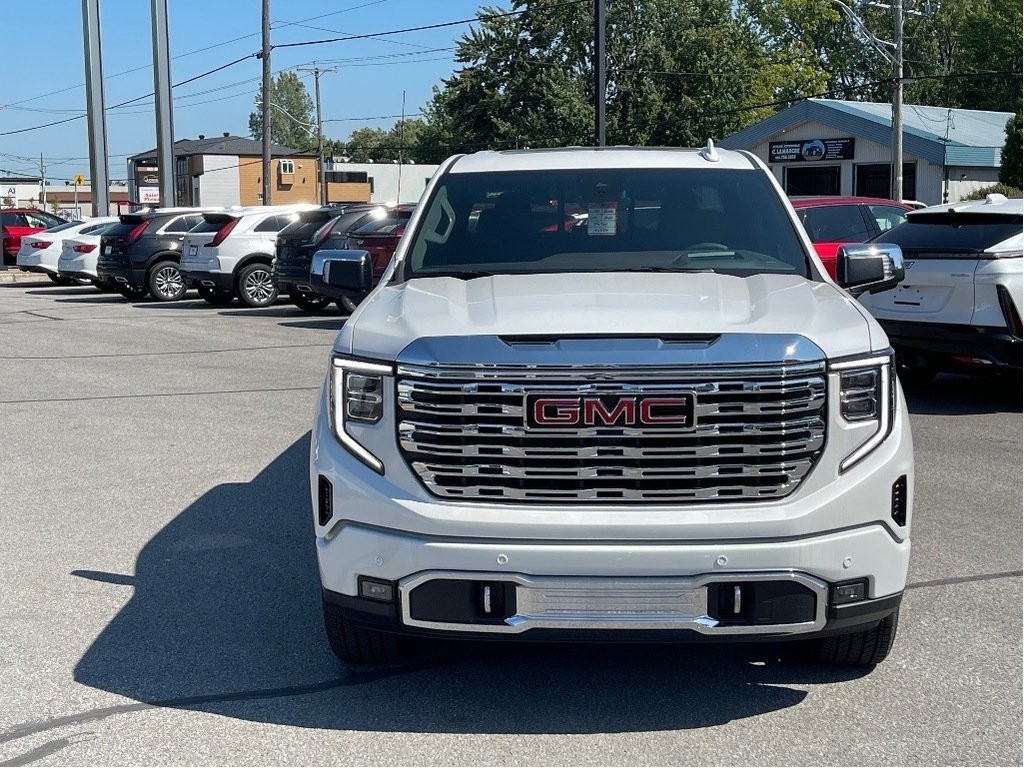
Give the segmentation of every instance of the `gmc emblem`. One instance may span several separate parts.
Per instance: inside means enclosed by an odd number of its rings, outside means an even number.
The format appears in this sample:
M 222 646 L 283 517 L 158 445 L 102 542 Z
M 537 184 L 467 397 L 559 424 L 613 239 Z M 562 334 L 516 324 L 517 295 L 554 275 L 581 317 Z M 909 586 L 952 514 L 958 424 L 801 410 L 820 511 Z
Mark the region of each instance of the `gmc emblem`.
M 695 399 L 693 392 L 652 395 L 617 395 L 563 396 L 552 394 L 527 394 L 525 401 L 526 425 L 533 429 L 588 426 L 605 427 L 636 427 L 640 426 L 691 429 L 694 425 Z

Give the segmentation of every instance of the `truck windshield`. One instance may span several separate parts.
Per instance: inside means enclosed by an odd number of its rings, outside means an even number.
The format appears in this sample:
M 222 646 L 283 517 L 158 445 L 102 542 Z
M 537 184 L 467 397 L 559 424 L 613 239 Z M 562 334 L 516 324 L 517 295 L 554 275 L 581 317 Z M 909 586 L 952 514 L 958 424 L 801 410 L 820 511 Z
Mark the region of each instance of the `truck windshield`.
M 752 169 L 588 169 L 533 172 L 450 173 L 435 189 L 413 236 L 403 269 L 404 278 L 447 275 L 461 277 L 496 274 L 627 271 L 715 272 L 738 276 L 773 273 L 811 276 L 808 259 L 783 201 L 762 172 Z

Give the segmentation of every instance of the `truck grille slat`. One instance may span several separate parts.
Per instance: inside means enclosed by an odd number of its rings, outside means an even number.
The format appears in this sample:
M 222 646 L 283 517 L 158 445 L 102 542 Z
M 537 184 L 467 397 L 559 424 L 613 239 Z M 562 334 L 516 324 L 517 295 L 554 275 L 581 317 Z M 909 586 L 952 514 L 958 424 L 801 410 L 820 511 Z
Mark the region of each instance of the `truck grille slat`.
M 409 465 L 432 494 L 445 498 L 482 501 L 494 500 L 608 502 L 630 501 L 699 502 L 782 498 L 792 492 L 812 469 L 824 448 L 826 433 L 826 382 L 823 362 L 720 368 L 712 367 L 647 370 L 520 368 L 443 368 L 400 365 L 396 384 L 399 445 Z M 633 425 L 540 428 L 526 426 L 526 396 L 538 394 L 563 397 L 656 395 L 693 392 L 695 425 L 691 430 Z

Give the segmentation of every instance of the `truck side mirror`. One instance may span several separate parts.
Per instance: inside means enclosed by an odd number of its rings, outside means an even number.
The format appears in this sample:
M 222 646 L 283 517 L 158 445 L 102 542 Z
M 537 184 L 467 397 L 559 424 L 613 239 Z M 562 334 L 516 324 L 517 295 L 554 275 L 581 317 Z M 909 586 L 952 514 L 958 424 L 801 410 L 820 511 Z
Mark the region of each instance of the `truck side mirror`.
M 311 271 L 322 274 L 324 284 L 344 290 L 359 293 L 369 292 L 373 285 L 372 259 L 368 251 L 362 250 L 326 250 L 315 253 Z
M 883 243 L 871 244 L 841 246 L 838 251 L 836 266 L 836 282 L 854 296 L 864 293 L 874 293 L 889 290 L 896 287 L 905 277 L 903 255 L 899 246 Z

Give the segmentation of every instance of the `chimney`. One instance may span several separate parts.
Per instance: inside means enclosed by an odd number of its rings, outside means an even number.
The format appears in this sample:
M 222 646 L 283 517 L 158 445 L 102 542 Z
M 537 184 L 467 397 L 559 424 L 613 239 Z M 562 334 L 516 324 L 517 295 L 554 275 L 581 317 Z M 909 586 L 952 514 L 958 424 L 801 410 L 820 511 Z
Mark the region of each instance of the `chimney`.
M 228 138 L 226 137 L 230 137 L 230 132 L 223 132 L 223 137 Z
M 199 134 L 198 138 L 199 140 L 203 140 L 206 138 L 205 135 L 201 134 Z

